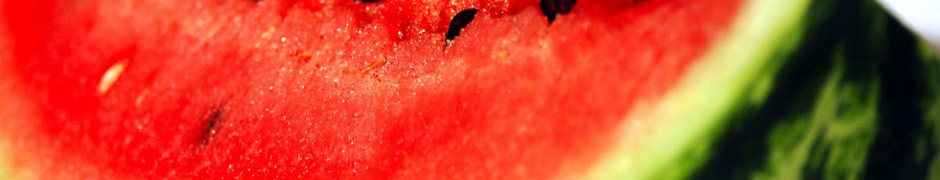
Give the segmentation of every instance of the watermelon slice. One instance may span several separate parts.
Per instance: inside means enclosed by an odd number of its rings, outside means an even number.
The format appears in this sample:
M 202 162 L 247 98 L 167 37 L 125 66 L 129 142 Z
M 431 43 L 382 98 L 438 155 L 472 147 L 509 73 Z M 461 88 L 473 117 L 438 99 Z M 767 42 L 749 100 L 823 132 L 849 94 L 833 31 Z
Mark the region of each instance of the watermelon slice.
M 915 79 L 902 73 L 905 67 L 937 67 L 936 55 L 915 47 L 916 41 L 872 3 L 846 2 L 704 0 L 698 1 L 427 1 L 220 1 L 39 0 L 33 1 L 0 1 L 0 98 L 0 132 L 0 177 L 23 178 L 231 178 L 418 179 L 651 179 L 723 176 L 781 178 L 823 168 L 821 177 L 879 176 L 864 170 L 894 166 L 914 178 L 931 175 L 929 168 L 940 166 L 937 155 L 940 124 L 937 68 L 913 69 Z M 836 19 L 862 29 L 862 33 L 824 38 L 839 32 Z M 737 152 L 767 161 L 733 160 Z M 887 57 L 899 58 L 908 64 L 894 65 Z M 900 156 L 911 161 L 884 162 Z M 884 119 L 905 119 L 904 123 L 891 123 Z M 845 15 L 869 15 L 846 20 Z M 878 42 L 895 42 L 886 49 Z M 896 130 L 918 132 L 909 136 Z M 802 76 L 806 83 L 791 83 Z

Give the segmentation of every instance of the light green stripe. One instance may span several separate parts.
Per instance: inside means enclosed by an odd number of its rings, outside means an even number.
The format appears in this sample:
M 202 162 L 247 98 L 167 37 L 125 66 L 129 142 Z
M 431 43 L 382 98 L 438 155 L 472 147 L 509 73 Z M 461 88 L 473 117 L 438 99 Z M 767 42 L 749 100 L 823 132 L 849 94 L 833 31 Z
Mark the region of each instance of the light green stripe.
M 839 46 L 833 54 L 836 66 L 824 83 L 811 112 L 799 116 L 792 120 L 778 121 L 773 127 L 767 141 L 769 149 L 768 167 L 762 171 L 754 174 L 753 179 L 802 179 L 804 171 L 808 166 L 818 170 L 825 170 L 824 179 L 859 179 L 864 174 L 866 159 L 877 132 L 877 113 L 879 86 L 878 80 L 874 80 L 857 82 L 845 80 L 844 75 L 845 52 L 843 46 Z

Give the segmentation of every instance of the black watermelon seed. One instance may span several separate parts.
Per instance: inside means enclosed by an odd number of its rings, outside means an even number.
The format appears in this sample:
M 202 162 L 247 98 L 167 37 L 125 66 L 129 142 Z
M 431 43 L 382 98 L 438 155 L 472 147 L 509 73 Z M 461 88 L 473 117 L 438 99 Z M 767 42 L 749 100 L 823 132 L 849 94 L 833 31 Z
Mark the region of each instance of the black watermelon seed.
M 380 2 L 382 0 L 360 0 L 361 2 L 366 3 L 376 2 Z
M 449 24 L 448 31 L 446 34 L 445 41 L 448 45 L 454 38 L 460 35 L 460 30 L 467 26 L 474 18 L 475 14 L 479 11 L 477 9 L 471 8 L 472 9 L 467 9 L 460 12 L 455 15 L 452 19 Z
M 204 146 L 207 145 L 214 135 L 218 133 L 221 127 L 221 122 L 226 112 L 226 108 L 223 106 L 217 106 L 210 111 L 206 118 L 206 123 L 203 129 L 201 136 L 200 145 Z
M 557 15 L 560 15 L 569 13 L 575 4 L 577 0 L 540 0 L 540 7 L 543 13 L 547 18 L 549 23 L 553 22 Z

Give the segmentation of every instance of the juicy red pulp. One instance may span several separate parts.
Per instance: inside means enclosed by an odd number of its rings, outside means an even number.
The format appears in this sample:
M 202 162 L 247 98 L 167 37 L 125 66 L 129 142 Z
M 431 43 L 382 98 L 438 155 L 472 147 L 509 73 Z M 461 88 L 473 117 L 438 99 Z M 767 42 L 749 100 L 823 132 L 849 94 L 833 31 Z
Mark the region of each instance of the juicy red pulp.
M 15 68 L 40 116 L 12 120 L 29 127 L 4 127 L 11 136 L 18 137 L 16 165 L 51 176 L 233 177 L 306 177 L 372 179 L 381 177 L 466 179 L 473 178 L 541 179 L 557 176 L 576 176 L 590 166 L 617 137 L 611 137 L 635 103 L 654 103 L 721 34 L 735 15 L 740 2 L 733 0 L 674 1 L 579 1 L 568 14 L 558 16 L 549 26 L 536 1 L 468 1 L 416 2 L 400 0 L 365 3 L 350 1 L 229 1 L 207 0 L 130 1 L 114 0 L 52 1 L 6 1 L 2 13 L 13 36 Z M 450 19 L 459 11 L 471 8 L 480 10 L 449 47 L 441 48 Z M 127 64 L 125 69 L 106 91 L 98 91 L 103 75 L 118 64 Z

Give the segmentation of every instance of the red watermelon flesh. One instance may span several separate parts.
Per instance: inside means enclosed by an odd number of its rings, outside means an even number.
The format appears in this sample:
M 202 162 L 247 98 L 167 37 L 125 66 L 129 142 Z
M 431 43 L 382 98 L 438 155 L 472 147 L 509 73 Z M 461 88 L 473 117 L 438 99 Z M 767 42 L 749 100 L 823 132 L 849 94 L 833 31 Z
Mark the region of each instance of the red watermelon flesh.
M 378 2 L 282 0 L 241 1 L 231 0 L 91 0 L 55 1 L 2 1 L 2 14 L 11 54 L 0 67 L 12 82 L 5 94 L 15 94 L 22 111 L 0 124 L 4 134 L 14 140 L 12 165 L 18 170 L 42 177 L 177 177 L 198 178 L 245 177 L 385 179 L 534 179 L 576 177 L 586 171 L 617 139 L 617 127 L 625 122 L 626 113 L 639 104 L 655 103 L 714 42 L 723 36 L 742 2 L 731 0 L 578 1 L 571 11 L 548 23 L 536 0 L 419 1 L 391 0 Z M 443 44 L 451 17 L 469 7 L 481 10 L 449 47 Z

